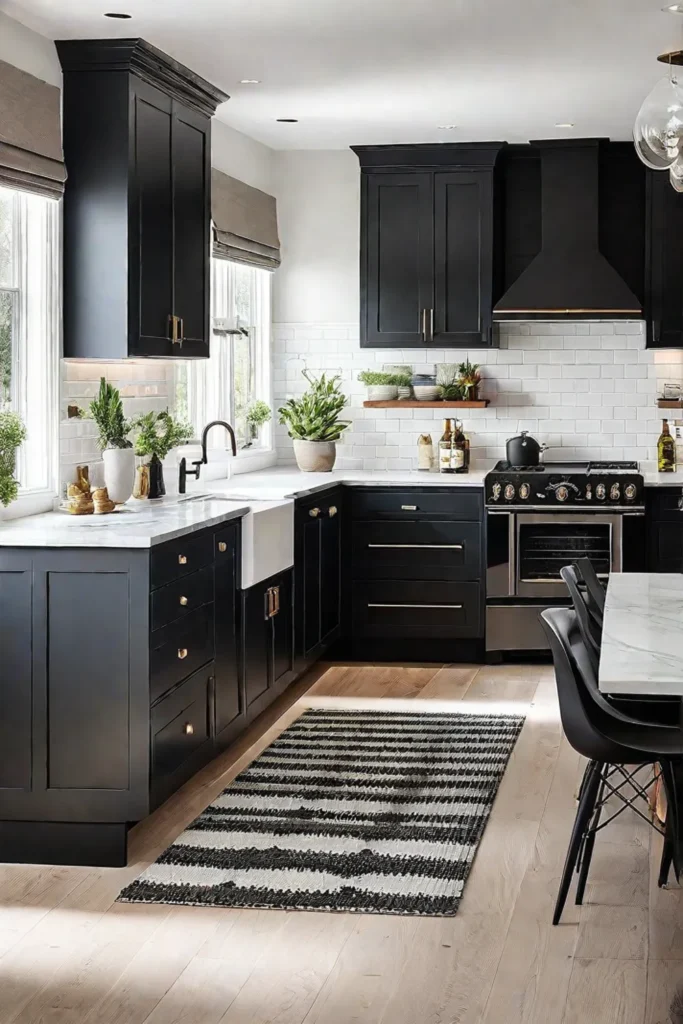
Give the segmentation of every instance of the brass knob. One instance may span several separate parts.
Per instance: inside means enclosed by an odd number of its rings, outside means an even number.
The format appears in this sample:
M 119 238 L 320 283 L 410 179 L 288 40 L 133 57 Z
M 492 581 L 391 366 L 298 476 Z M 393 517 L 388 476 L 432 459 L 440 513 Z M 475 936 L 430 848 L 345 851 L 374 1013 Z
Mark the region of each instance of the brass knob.
M 178 564 L 181 565 L 186 565 L 187 563 L 187 556 L 183 555 L 179 555 L 178 558 Z
M 223 553 L 227 551 L 227 543 L 222 541 L 218 543 L 218 550 Z
M 192 723 L 188 722 L 186 722 L 184 727 L 184 731 L 186 735 L 193 735 L 194 733 L 194 727 Z
M 188 598 L 185 596 L 180 596 L 179 601 L 180 605 L 184 607 L 185 606 L 187 606 L 188 602 Z
M 188 654 L 188 650 L 185 648 L 180 648 L 182 649 L 178 649 L 178 657 L 180 660 L 184 660 L 186 658 Z
M 321 511 L 320 508 L 315 507 L 309 510 L 309 516 L 315 518 L 319 516 Z
M 336 506 L 330 506 L 328 510 L 328 514 L 330 518 L 332 518 L 337 515 L 338 511 L 338 510 Z

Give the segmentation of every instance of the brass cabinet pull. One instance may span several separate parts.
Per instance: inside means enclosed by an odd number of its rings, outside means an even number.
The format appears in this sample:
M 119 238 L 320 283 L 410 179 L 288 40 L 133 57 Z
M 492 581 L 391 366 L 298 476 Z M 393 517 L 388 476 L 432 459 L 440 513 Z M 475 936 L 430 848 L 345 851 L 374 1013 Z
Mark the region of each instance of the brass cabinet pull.
M 367 608 L 391 608 L 414 609 L 445 609 L 460 610 L 463 606 L 460 604 L 428 604 L 406 603 L 368 603 Z
M 184 322 L 183 318 L 178 318 L 179 324 L 179 334 L 178 343 L 182 346 L 184 339 Z M 433 317 L 433 310 L 432 315 Z
M 400 510 L 409 511 L 417 511 L 417 506 L 415 505 L 402 505 Z
M 422 339 L 425 344 L 427 340 L 427 310 L 425 307 L 421 312 L 421 329 Z
M 266 600 L 266 604 L 265 619 L 267 620 L 272 617 L 273 613 L 273 588 L 268 588 L 265 595 Z
M 277 615 L 280 610 L 280 587 L 278 586 L 273 588 L 273 615 Z
M 192 723 L 186 722 L 184 726 L 184 731 L 186 735 L 194 735 L 194 727 Z
M 463 544 L 401 544 L 379 543 L 370 543 L 366 546 L 371 549 L 423 549 L 446 550 L 463 550 Z
M 181 565 L 186 565 L 188 560 L 186 555 L 179 555 L 178 558 L 178 564 Z
M 338 510 L 336 506 L 330 506 L 328 510 L 328 514 L 330 518 L 332 518 L 336 516 L 338 512 Z
M 172 344 L 182 346 L 183 339 L 182 336 L 182 320 L 178 317 L 174 315 L 169 315 L 168 321 L 170 326 L 171 338 Z
M 179 601 L 180 605 L 184 607 L 188 605 L 188 599 L 187 597 L 183 595 L 184 596 L 180 596 Z
M 427 342 L 433 342 L 434 338 L 434 310 L 432 307 L 429 311 L 429 334 L 427 338 Z
M 219 552 L 223 553 L 227 551 L 227 543 L 222 541 L 218 543 L 218 548 Z
M 320 513 L 321 513 L 321 509 L 317 507 L 315 507 L 309 510 L 309 516 L 315 518 L 319 517 Z
M 178 649 L 178 659 L 183 660 L 188 656 L 188 650 L 185 648 L 180 648 L 182 649 Z

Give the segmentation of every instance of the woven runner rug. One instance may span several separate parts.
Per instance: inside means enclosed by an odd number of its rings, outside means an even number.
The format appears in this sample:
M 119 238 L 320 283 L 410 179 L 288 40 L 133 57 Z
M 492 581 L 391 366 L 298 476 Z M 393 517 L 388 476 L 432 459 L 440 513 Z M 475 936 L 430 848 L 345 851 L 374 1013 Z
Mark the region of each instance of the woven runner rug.
M 525 717 L 509 716 L 314 709 L 306 711 L 215 799 L 144 874 L 121 892 L 120 901 L 248 908 L 438 916 L 454 916 L 505 769 Z

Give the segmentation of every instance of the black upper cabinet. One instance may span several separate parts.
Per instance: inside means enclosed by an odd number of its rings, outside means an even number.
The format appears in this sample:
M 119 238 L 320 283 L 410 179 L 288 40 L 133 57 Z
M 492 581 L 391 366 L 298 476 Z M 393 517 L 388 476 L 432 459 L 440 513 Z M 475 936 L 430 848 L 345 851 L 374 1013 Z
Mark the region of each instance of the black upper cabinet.
M 648 347 L 683 348 L 683 196 L 675 191 L 670 184 L 669 175 L 661 172 L 647 171 L 647 195 L 646 288 L 647 340 Z
M 427 146 L 353 147 L 361 162 L 362 178 L 361 205 L 361 346 L 372 348 L 422 348 L 431 344 L 467 347 L 489 346 L 492 342 L 492 306 L 499 290 L 497 189 L 496 162 L 503 143 Z
M 210 188 L 210 118 L 226 95 L 141 39 L 67 41 L 56 43 L 64 74 L 63 103 L 64 147 L 68 178 L 64 201 L 64 355 L 77 358 L 174 357 L 209 357 Z

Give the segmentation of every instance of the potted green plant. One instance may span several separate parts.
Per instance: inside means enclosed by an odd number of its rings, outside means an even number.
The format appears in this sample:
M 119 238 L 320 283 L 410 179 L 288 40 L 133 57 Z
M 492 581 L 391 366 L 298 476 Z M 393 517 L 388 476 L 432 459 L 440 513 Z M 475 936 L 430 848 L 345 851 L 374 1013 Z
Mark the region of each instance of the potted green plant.
M 410 387 L 411 379 L 409 374 L 398 373 L 383 371 L 365 370 L 358 374 L 358 380 L 366 385 L 368 389 L 368 401 L 392 401 L 397 399 L 399 387 Z
M 328 472 L 332 470 L 336 457 L 336 442 L 351 423 L 338 418 L 347 401 L 340 387 L 340 375 L 328 378 L 324 373 L 318 378 L 303 370 L 303 375 L 310 387 L 301 397 L 289 399 L 285 405 L 278 410 L 280 423 L 287 426 L 289 435 L 293 440 L 294 452 L 299 469 L 305 472 Z
M 459 382 L 462 388 L 464 397 L 468 400 L 476 400 L 478 399 L 481 376 L 479 364 L 474 364 L 467 360 L 458 366 L 459 378 Z
M 250 434 L 248 446 L 258 439 L 260 428 L 272 418 L 272 412 L 270 406 L 264 401 L 260 400 L 256 400 L 248 408 L 246 417 L 249 428 Z
M 104 467 L 104 481 L 111 501 L 117 504 L 122 504 L 132 496 L 135 474 L 135 457 L 132 443 L 128 437 L 131 427 L 124 415 L 122 402 L 119 390 L 110 384 L 102 376 L 97 397 L 90 403 L 90 414 L 98 429 L 98 444 L 102 452 Z
M 135 454 L 150 461 L 142 468 L 148 470 L 149 478 L 148 488 L 144 486 L 136 487 L 136 494 L 154 499 L 162 497 L 166 494 L 165 488 L 162 463 L 172 449 L 192 438 L 193 430 L 189 424 L 174 419 L 167 410 L 162 412 L 149 412 L 138 417 L 132 424 L 133 428 L 138 431 L 135 441 Z
M 6 507 L 18 497 L 19 482 L 15 479 L 16 463 L 16 453 L 25 440 L 27 435 L 26 428 L 18 414 L 8 411 L 0 411 L 0 503 Z

